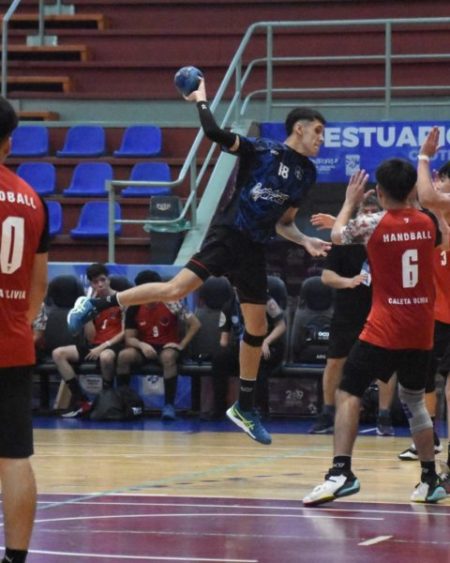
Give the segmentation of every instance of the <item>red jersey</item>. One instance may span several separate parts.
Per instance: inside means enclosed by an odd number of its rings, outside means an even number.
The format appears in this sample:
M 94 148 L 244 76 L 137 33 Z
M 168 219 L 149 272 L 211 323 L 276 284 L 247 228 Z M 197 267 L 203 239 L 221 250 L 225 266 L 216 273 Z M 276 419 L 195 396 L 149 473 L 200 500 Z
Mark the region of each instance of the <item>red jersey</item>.
M 3 165 L 0 165 L 0 324 L 1 328 L 0 349 L 0 367 L 11 367 L 35 364 L 35 352 L 32 329 L 27 317 L 31 276 L 35 254 L 48 252 L 48 237 L 47 214 L 44 203 L 29 185 Z
M 359 339 L 387 349 L 412 349 L 427 350 L 432 348 L 433 344 L 435 293 L 433 275 L 433 257 L 437 239 L 437 228 L 430 216 L 422 211 L 412 208 L 403 208 L 355 218 L 344 229 L 342 235 L 344 243 L 359 242 L 366 242 L 372 280 L 372 307 Z
M 100 312 L 93 320 L 95 328 L 95 336 L 92 343 L 97 346 L 111 339 L 122 331 L 122 309 L 118 306 L 116 307 L 112 307 Z
M 436 320 L 443 323 L 450 324 L 450 251 L 446 251 L 436 248 L 434 255 L 434 277 L 436 293 L 436 298 L 434 310 Z
M 136 306 L 132 306 L 127 309 L 125 329 L 137 329 L 137 338 L 142 341 L 152 345 L 162 346 L 170 342 L 180 343 L 180 327 L 179 320 L 183 320 L 191 314 L 186 309 L 181 302 L 167 303 L 158 302 L 145 305 Z

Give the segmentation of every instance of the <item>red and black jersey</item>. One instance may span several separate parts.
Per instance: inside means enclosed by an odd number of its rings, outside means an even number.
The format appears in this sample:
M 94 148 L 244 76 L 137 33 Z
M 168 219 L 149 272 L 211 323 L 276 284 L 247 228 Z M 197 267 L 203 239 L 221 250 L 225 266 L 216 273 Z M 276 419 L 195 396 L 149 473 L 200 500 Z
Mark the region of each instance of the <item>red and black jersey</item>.
M 35 360 L 35 352 L 32 329 L 27 317 L 31 276 L 36 253 L 47 253 L 49 244 L 47 211 L 44 203 L 31 187 L 23 180 L 3 165 L 0 165 L 0 324 L 2 328 L 0 342 L 0 367 L 10 367 L 33 364 Z
M 414 208 L 403 208 L 357 218 L 344 227 L 342 238 L 345 243 L 358 242 L 366 242 L 372 278 L 372 307 L 363 330 L 360 335 L 360 339 L 387 349 L 432 349 L 433 343 L 435 290 L 433 276 L 433 262 L 434 250 L 439 238 L 436 223 L 427 213 Z
M 142 341 L 152 345 L 157 345 L 162 346 L 171 342 L 180 343 L 180 327 L 179 320 L 183 320 L 192 315 L 186 309 L 181 302 L 166 303 L 158 302 L 149 304 L 137 306 L 132 306 L 127 309 L 125 329 L 137 329 L 137 338 Z
M 122 309 L 118 306 L 101 311 L 94 319 L 95 336 L 91 344 L 99 345 L 111 339 L 122 331 L 123 328 L 122 323 Z
M 435 319 L 440 322 L 450 324 L 450 251 L 441 250 L 440 248 L 436 248 L 434 255 L 434 276 L 436 292 L 435 313 Z

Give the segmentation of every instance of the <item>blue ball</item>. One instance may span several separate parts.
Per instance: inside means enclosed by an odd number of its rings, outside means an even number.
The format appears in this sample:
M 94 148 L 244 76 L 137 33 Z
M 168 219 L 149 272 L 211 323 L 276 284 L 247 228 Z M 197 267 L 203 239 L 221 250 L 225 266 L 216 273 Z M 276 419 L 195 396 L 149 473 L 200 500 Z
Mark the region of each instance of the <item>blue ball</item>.
M 179 69 L 176 73 L 174 79 L 175 85 L 176 87 L 182 95 L 187 96 L 198 88 L 200 80 L 203 76 L 202 72 L 197 68 L 193 66 L 186 66 Z

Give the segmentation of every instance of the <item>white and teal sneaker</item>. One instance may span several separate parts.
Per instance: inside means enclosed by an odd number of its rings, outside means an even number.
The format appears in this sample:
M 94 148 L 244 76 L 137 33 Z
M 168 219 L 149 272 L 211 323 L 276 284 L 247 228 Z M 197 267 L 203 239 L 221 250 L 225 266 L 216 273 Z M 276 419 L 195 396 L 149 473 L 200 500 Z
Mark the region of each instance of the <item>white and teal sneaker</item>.
M 303 506 L 313 506 L 332 501 L 338 498 L 351 495 L 358 493 L 360 489 L 360 485 L 359 481 L 354 474 L 350 472 L 349 474 L 331 475 L 329 472 L 325 477 L 325 481 L 321 485 L 317 486 L 307 495 L 303 499 Z
M 422 482 L 419 483 L 414 490 L 411 496 L 411 501 L 418 503 L 435 503 L 446 498 L 447 494 L 446 489 L 442 480 L 440 477 L 436 477 L 435 481 L 434 483 Z
M 76 300 L 73 308 L 69 312 L 67 316 L 67 322 L 70 332 L 75 335 L 79 333 L 84 325 L 95 317 L 98 312 L 94 306 L 91 299 L 82 295 Z
M 254 440 L 266 445 L 271 444 L 272 440 L 270 435 L 262 425 L 258 414 L 255 410 L 245 411 L 241 409 L 238 402 L 235 402 L 226 412 L 226 414 L 229 419 L 250 436 Z

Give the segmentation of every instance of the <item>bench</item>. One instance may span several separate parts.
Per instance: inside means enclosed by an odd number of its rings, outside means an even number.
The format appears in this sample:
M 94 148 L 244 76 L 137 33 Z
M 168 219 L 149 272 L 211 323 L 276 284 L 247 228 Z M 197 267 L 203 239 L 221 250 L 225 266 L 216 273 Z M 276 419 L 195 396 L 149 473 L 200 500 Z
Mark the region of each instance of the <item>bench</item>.
M 185 359 L 179 365 L 179 375 L 192 377 L 191 395 L 192 411 L 200 411 L 200 390 L 201 382 L 200 377 L 212 375 L 212 363 L 207 360 L 201 360 Z M 310 380 L 313 379 L 319 388 L 323 372 L 324 365 L 318 364 L 283 363 L 271 376 L 271 380 L 279 380 L 291 378 L 298 379 L 306 378 Z M 56 375 L 58 383 L 61 381 L 55 364 L 49 357 L 36 364 L 34 374 L 38 377 L 40 410 L 47 412 L 50 408 L 50 394 L 51 378 Z M 142 376 L 162 375 L 162 369 L 158 362 L 149 362 L 133 370 L 130 374 Z M 97 362 L 84 362 L 77 365 L 77 374 L 82 375 L 100 374 Z

